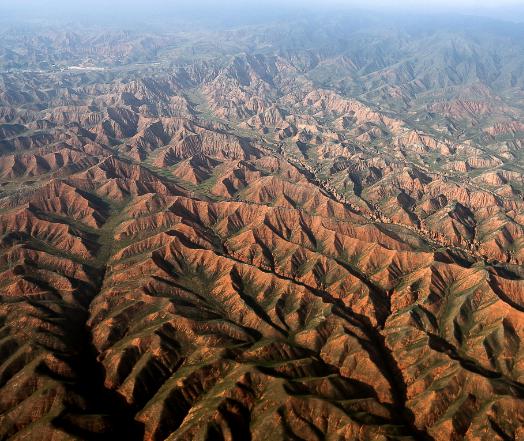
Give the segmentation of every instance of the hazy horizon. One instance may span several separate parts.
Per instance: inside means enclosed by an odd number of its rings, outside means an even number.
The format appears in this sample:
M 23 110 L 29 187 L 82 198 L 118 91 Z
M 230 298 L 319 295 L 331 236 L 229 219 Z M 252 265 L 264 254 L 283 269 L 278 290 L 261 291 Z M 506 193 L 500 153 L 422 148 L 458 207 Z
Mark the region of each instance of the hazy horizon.
M 524 21 L 524 0 L 502 0 L 497 2 L 485 0 L 473 0 L 447 1 L 428 0 L 423 3 L 413 0 L 394 1 L 390 0 L 379 0 L 371 4 L 363 0 L 333 0 L 321 1 L 309 0 L 305 1 L 289 0 L 278 1 L 274 0 L 253 1 L 223 0 L 219 1 L 205 0 L 190 1 L 186 0 L 153 0 L 146 2 L 142 0 L 115 0 L 109 5 L 101 0 L 88 1 L 84 0 L 73 2 L 62 0 L 39 1 L 35 0 L 23 0 L 15 2 L 0 1 L 0 14 L 7 20 L 61 18 L 98 19 L 123 20 L 146 20 L 151 18 L 180 16 L 198 19 L 238 16 L 279 16 L 279 12 L 291 10 L 295 12 L 318 10 L 328 11 L 333 9 L 350 11 L 355 9 L 386 14 L 458 14 L 473 15 L 520 22 Z M 103 14 L 111 14 L 110 18 Z

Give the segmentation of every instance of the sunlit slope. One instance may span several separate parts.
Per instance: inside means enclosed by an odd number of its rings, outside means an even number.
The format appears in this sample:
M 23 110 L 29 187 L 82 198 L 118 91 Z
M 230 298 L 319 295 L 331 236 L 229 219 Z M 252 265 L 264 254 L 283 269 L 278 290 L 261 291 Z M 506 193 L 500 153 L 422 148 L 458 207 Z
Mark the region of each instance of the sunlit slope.
M 219 37 L 225 42 L 213 55 L 206 34 L 184 37 L 200 41 L 194 60 L 187 62 L 187 47 L 172 48 L 166 35 L 147 40 L 130 34 L 93 39 L 89 33 L 64 41 L 54 33 L 30 43 L 43 58 L 86 64 L 87 53 L 100 55 L 105 70 L 74 70 L 31 65 L 30 55 L 2 53 L 11 71 L 0 73 L 0 438 L 20 440 L 105 439 L 214 439 L 507 440 L 524 436 L 523 374 L 524 273 L 521 72 L 520 44 L 511 36 L 498 36 L 508 44 L 496 47 L 470 30 L 444 38 L 442 33 L 385 35 L 374 32 L 345 33 L 336 26 L 288 41 L 275 32 L 270 39 L 256 27 Z M 335 33 L 353 44 L 323 45 Z M 300 32 L 280 27 L 285 37 Z M 48 54 L 41 52 L 44 40 L 50 42 Z

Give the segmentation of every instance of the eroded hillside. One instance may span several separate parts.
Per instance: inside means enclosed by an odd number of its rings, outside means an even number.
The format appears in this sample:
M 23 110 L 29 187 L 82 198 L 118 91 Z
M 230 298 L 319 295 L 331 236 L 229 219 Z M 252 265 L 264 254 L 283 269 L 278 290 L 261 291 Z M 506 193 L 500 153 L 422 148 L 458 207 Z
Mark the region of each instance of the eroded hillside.
M 0 439 L 27 440 L 105 439 L 184 440 L 340 439 L 503 440 L 524 438 L 524 213 L 522 71 L 522 42 L 505 36 L 505 51 L 465 32 L 447 39 L 437 33 L 391 37 L 359 32 L 328 50 L 315 35 L 301 49 L 277 34 L 270 40 L 256 28 L 220 37 L 227 42 L 220 57 L 185 61 L 187 48 L 172 49 L 172 36 L 49 34 L 30 40 L 10 36 L 11 51 L 1 51 L 0 99 Z M 258 39 L 264 50 L 243 47 L 244 42 Z M 358 46 L 372 38 L 377 42 L 368 52 Z M 63 66 L 83 63 L 81 70 Z

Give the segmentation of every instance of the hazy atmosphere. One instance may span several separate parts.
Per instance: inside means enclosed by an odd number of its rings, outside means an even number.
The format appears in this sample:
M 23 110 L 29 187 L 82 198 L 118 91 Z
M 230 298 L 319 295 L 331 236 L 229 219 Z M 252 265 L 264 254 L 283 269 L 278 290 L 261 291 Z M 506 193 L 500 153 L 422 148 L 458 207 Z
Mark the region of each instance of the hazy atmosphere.
M 105 19 L 102 13 L 117 12 L 116 21 L 120 18 L 138 18 L 137 14 L 141 14 L 142 18 L 152 17 L 164 14 L 172 15 L 185 14 L 201 19 L 211 14 L 230 15 L 261 13 L 265 15 L 278 14 L 278 10 L 288 9 L 297 10 L 323 10 L 335 8 L 341 10 L 359 9 L 392 13 L 408 12 L 431 13 L 461 13 L 519 20 L 524 19 L 524 2 L 520 0 L 460 0 L 456 1 L 446 0 L 429 0 L 422 2 L 414 0 L 379 0 L 372 2 L 361 0 L 325 0 L 321 1 L 307 0 L 285 0 L 281 1 L 271 0 L 252 1 L 228 0 L 215 1 L 209 0 L 151 0 L 146 2 L 138 0 L 116 0 L 109 2 L 98 0 L 91 1 L 83 0 L 76 1 L 58 0 L 39 1 L 35 0 L 21 0 L 14 2 L 0 0 L 0 11 L 11 14 L 23 13 L 25 17 L 69 17 L 73 14 L 80 14 L 85 17 Z

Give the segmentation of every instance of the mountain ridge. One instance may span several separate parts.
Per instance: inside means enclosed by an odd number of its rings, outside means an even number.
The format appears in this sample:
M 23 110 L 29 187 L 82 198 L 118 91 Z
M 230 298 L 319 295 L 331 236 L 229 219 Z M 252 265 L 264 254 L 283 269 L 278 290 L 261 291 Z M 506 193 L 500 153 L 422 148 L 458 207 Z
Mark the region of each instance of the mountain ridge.
M 50 439 L 337 439 L 504 440 L 522 437 L 523 420 L 524 203 L 522 106 L 522 44 L 509 31 L 496 41 L 475 24 L 450 36 L 432 27 L 419 34 L 403 23 L 377 37 L 377 27 L 342 30 L 346 17 L 339 17 L 312 31 L 268 23 L 280 33 L 267 36 L 257 24 L 230 31 L 186 33 L 179 47 L 164 32 L 98 34 L 92 30 L 10 35 L 0 48 L 0 439 Z M 321 44 L 338 38 L 329 51 Z M 282 45 L 282 35 L 294 36 Z

